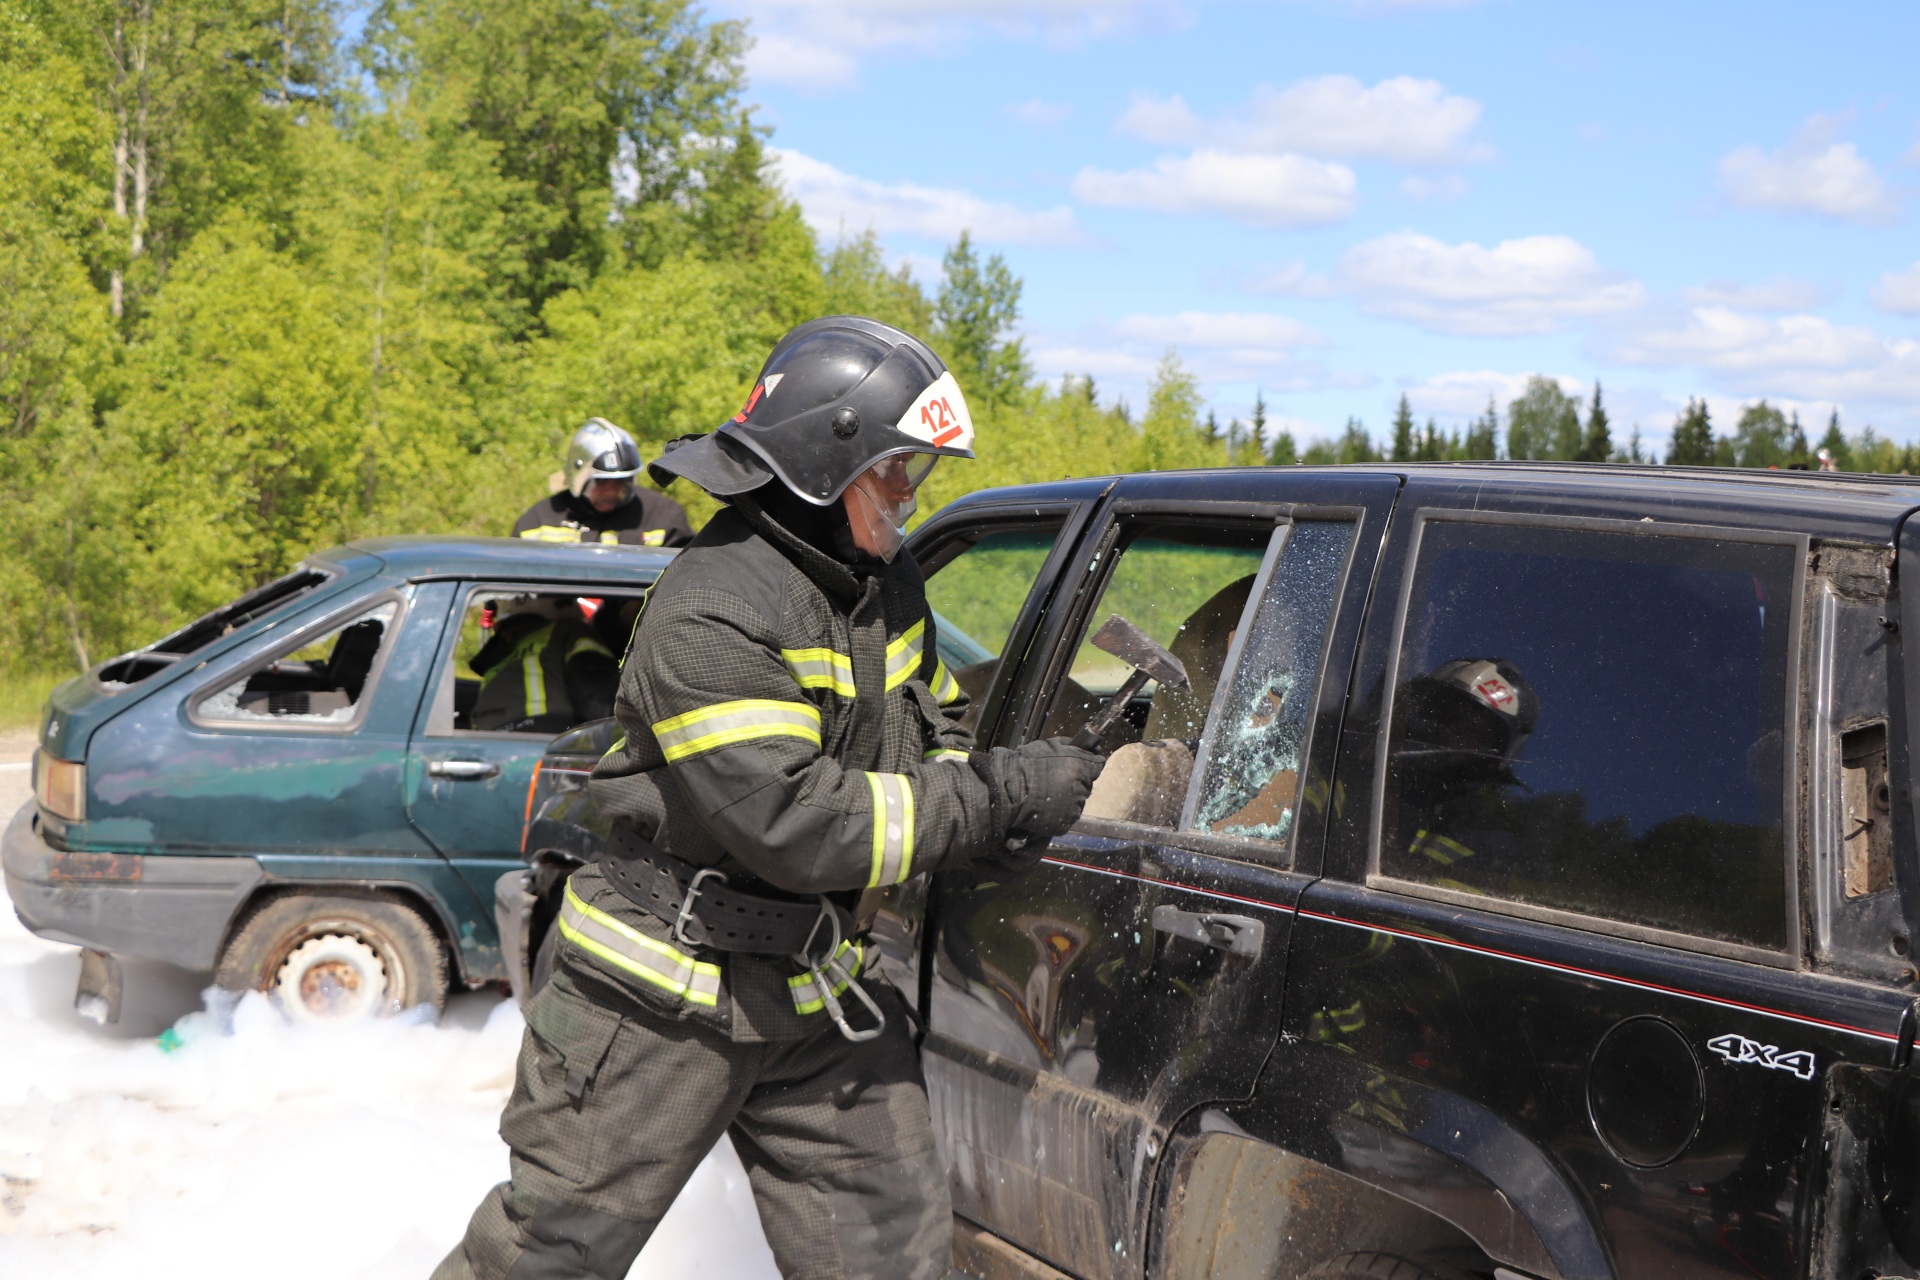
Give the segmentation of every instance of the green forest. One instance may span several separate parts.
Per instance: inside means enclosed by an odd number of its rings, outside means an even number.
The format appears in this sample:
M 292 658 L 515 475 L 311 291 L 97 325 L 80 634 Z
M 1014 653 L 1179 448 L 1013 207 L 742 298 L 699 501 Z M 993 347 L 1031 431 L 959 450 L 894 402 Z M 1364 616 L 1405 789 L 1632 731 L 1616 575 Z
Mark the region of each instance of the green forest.
M 1298 442 L 1254 414 L 1220 427 L 1173 351 L 1161 364 L 1144 407 L 1103 400 L 1090 377 L 1041 382 L 1017 336 L 1022 282 L 962 234 L 931 290 L 888 262 L 871 232 L 822 243 L 766 167 L 768 135 L 744 101 L 742 26 L 708 20 L 689 0 L 379 0 L 369 10 L 336 0 L 0 0 L 0 497 L 0 689 L 30 689 L 139 644 L 341 540 L 382 533 L 500 533 L 547 488 L 563 442 L 586 416 L 602 415 L 634 432 L 649 455 L 670 437 L 715 426 L 738 406 L 771 342 L 797 322 L 834 311 L 871 314 L 927 336 L 955 369 L 975 410 L 980 462 L 937 470 L 922 512 L 973 488 L 1074 474 L 1224 464 L 1509 456 L 1635 460 L 1644 446 L 1610 437 L 1600 391 L 1577 403 L 1546 378 L 1461 431 L 1416 426 L 1405 402 L 1383 449 L 1356 420 L 1336 439 Z M 1806 464 L 1802 429 L 1762 403 L 1717 437 L 1702 405 L 1691 405 L 1666 452 L 1674 459 L 1750 466 Z M 1897 471 L 1910 459 L 1870 433 L 1845 438 L 1835 420 L 1824 439 L 1844 465 Z M 680 486 L 674 494 L 701 520 L 712 504 Z

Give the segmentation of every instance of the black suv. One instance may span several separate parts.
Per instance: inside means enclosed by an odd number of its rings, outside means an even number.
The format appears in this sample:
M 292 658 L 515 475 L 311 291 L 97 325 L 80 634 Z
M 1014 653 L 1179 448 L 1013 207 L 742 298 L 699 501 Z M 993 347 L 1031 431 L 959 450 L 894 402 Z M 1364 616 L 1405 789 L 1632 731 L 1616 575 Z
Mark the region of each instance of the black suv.
M 942 511 L 915 535 L 933 607 L 982 657 L 964 670 L 983 745 L 1075 731 L 1129 673 L 1085 638 L 1111 613 L 1127 616 L 1184 661 L 1192 687 L 1146 690 L 1108 737 L 1112 757 L 1081 822 L 1030 876 L 992 885 L 952 876 L 893 889 L 874 924 L 897 982 L 919 1009 L 934 1121 L 950 1165 L 964 1265 L 983 1276 L 1386 1277 L 1914 1276 L 1920 1259 L 1920 1094 L 1908 1069 L 1919 1008 L 1911 946 L 1920 906 L 1908 723 L 1917 706 L 1900 658 L 1920 619 L 1898 588 L 1920 552 L 1920 483 L 1853 478 L 1641 468 L 1468 465 L 1154 474 L 979 493 Z M 591 732 L 556 744 L 543 812 L 528 828 L 537 864 L 562 871 Z

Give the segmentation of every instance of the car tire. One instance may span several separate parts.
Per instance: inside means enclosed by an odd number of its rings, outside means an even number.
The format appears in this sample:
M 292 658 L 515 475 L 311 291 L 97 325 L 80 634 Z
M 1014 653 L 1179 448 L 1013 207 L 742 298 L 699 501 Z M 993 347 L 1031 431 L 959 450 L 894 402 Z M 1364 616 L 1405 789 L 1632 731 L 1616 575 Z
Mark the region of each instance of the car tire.
M 1354 1252 L 1332 1258 L 1307 1273 L 1306 1280 L 1473 1280 L 1469 1273 L 1441 1264 L 1375 1252 Z
M 437 1015 L 444 1006 L 450 984 L 446 954 L 427 919 L 416 909 L 393 896 L 287 893 L 271 897 L 248 915 L 224 948 L 215 976 L 216 985 L 229 991 L 265 991 L 293 1021 L 334 1024 L 390 1014 L 419 1005 L 431 1005 Z

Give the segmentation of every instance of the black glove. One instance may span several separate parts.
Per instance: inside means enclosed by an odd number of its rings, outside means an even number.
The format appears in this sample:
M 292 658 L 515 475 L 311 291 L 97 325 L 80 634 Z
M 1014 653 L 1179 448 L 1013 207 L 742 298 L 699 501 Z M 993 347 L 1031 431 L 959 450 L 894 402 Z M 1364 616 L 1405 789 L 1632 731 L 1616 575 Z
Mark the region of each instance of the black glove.
M 1028 742 L 1017 749 L 996 748 L 989 752 L 975 752 L 969 762 L 989 789 L 992 833 L 989 850 L 979 865 L 1002 863 L 1001 851 L 1029 856 L 1015 859 L 1024 870 L 1052 837 L 1069 829 L 1078 818 L 1107 759 L 1103 756 L 1074 746 L 1065 736 Z

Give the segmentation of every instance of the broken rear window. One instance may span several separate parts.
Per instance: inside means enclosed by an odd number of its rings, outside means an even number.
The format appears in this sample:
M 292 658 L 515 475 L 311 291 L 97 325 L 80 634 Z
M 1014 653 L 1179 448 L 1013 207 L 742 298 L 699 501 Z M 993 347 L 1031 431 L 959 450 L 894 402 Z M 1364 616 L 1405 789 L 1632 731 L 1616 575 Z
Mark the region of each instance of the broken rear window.
M 111 659 L 100 668 L 96 678 L 111 688 L 135 683 L 171 666 L 177 660 L 269 613 L 277 611 L 301 599 L 334 576 L 329 570 L 304 564 L 291 573 L 270 582 L 209 613 L 146 648 Z
M 399 612 L 399 602 L 390 599 L 267 663 L 205 698 L 196 709 L 198 719 L 222 722 L 347 725 L 373 684 L 373 675 Z

